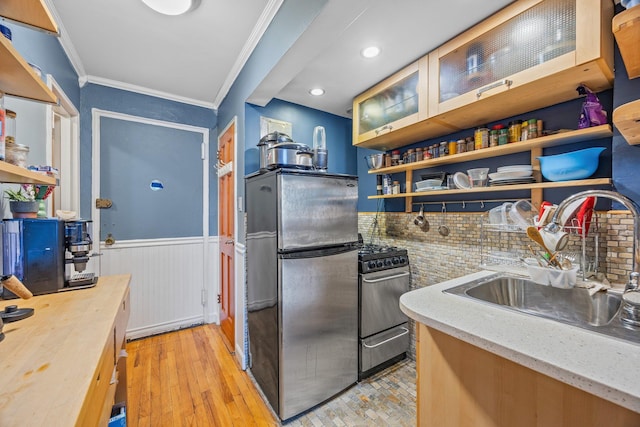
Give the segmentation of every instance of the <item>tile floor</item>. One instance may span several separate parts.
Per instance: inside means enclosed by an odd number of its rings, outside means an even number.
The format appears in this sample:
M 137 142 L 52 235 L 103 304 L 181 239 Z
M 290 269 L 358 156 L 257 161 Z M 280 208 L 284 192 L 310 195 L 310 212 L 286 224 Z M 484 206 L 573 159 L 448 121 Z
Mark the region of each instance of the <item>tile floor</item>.
M 290 420 L 283 424 L 286 427 L 358 427 L 375 426 L 412 427 L 416 425 L 416 392 L 415 383 L 416 377 L 415 362 L 406 359 L 364 380 L 347 390 L 330 401 L 296 418 Z

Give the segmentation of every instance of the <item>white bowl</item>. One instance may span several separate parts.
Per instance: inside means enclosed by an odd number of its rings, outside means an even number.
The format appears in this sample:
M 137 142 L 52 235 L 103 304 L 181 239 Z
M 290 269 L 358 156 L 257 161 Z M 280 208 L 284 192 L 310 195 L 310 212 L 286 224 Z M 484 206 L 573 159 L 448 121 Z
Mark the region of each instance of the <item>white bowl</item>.
M 76 217 L 76 213 L 75 211 L 57 210 L 56 211 L 56 216 L 61 219 L 66 221 L 67 220 L 75 219 Z

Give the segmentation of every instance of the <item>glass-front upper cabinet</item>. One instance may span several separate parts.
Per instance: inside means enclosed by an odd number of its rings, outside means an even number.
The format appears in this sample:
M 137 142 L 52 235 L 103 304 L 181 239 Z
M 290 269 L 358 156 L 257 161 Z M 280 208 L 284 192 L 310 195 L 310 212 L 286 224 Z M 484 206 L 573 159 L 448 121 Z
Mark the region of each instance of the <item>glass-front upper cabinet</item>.
M 398 72 L 355 98 L 353 104 L 353 141 L 356 145 L 372 139 L 393 133 L 426 117 L 427 101 L 426 97 L 427 85 L 427 59 L 423 58 Z
M 611 2 L 599 0 L 522 0 L 511 5 L 442 46 L 430 54 L 429 116 L 440 115 L 467 105 L 512 92 L 504 106 L 486 104 L 489 116 L 500 116 L 494 109 L 504 110 L 503 118 L 520 112 L 512 110 L 518 99 L 528 111 L 557 102 L 559 98 L 571 99 L 576 97 L 575 87 L 582 81 L 596 91 L 610 87 L 613 78 L 611 37 L 605 34 L 613 13 Z M 478 124 L 471 118 L 460 120 L 460 116 L 468 115 L 468 111 L 453 117 L 440 117 L 461 127 Z M 599 62 L 592 67 L 583 65 L 594 61 Z M 474 116 L 481 118 L 487 115 L 480 112 Z M 554 92 L 546 97 L 545 92 Z

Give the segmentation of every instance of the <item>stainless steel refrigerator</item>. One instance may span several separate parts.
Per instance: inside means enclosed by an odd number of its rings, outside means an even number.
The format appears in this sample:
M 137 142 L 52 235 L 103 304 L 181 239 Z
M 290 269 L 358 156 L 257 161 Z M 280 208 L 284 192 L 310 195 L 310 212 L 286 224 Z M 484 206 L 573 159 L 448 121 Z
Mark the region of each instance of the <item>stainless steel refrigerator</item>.
M 357 381 L 358 367 L 358 349 L 357 206 L 357 176 L 279 169 L 272 171 L 248 176 L 246 180 L 247 243 L 247 314 L 251 373 L 274 410 L 282 420 L 298 415 L 342 391 Z

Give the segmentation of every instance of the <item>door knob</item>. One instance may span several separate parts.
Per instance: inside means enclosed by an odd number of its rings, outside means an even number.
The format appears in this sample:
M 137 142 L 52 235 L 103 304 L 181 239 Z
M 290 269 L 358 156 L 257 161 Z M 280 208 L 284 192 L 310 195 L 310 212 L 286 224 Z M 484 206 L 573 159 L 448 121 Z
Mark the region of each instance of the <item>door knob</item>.
M 115 239 L 110 232 L 105 239 L 105 244 L 106 246 L 110 246 L 114 244 L 115 243 Z
M 230 244 L 234 244 L 234 240 L 232 239 L 228 239 L 230 240 L 226 240 L 225 243 L 225 244 L 229 245 Z

